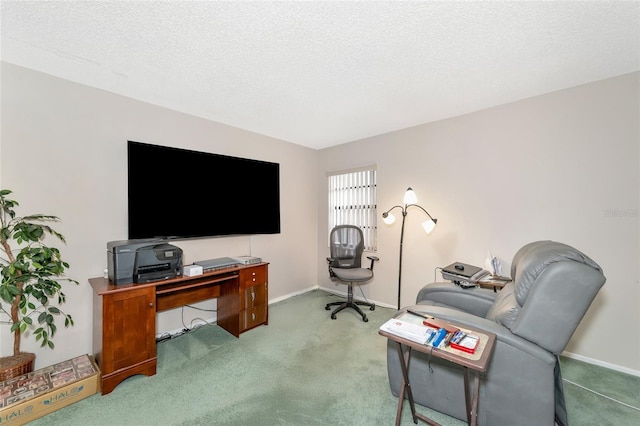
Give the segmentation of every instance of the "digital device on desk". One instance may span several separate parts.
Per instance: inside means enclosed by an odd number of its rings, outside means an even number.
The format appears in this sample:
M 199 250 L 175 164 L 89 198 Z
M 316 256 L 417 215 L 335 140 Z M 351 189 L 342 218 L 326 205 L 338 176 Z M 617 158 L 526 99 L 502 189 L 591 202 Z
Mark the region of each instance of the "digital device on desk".
M 462 287 L 475 287 L 478 281 L 489 274 L 489 272 L 479 267 L 460 262 L 456 262 L 441 269 L 442 275 L 444 279 L 449 280 Z
M 199 261 L 194 262 L 194 265 L 198 265 L 201 266 L 204 272 L 207 272 L 229 267 L 239 263 L 234 259 L 229 257 L 223 257 L 221 258 L 211 259 L 207 260 Z
M 237 256 L 232 258 L 240 264 L 247 265 L 258 264 L 262 262 L 262 260 L 260 257 L 248 256 Z
M 122 240 L 107 242 L 108 278 L 116 285 L 132 283 L 142 283 L 173 278 L 181 275 L 183 250 L 160 240 Z

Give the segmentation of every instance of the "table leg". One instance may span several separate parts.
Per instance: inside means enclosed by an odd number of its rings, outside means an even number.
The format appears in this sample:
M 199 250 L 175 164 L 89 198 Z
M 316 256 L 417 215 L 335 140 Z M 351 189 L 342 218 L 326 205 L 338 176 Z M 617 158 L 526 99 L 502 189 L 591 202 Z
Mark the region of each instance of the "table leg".
M 396 419 L 396 426 L 400 425 L 405 392 L 411 409 L 413 422 L 417 424 L 419 419 L 432 426 L 440 426 L 440 424 L 416 412 L 408 373 L 410 364 L 411 354 L 411 347 L 407 347 L 406 351 L 402 351 L 402 343 L 396 342 L 403 376 L 401 383 L 401 388 L 399 394 L 399 398 Z
M 469 392 L 469 371 L 467 367 L 464 367 L 464 375 L 465 397 L 465 405 L 467 416 L 467 424 L 470 425 L 475 426 L 477 422 L 477 414 L 479 395 L 479 384 L 480 374 L 476 371 L 474 372 L 473 389 L 471 395 Z
M 464 380 L 465 402 L 465 406 L 467 417 L 467 424 L 471 424 L 471 400 L 469 392 L 469 371 L 467 367 L 464 367 L 464 376 L 463 374 Z
M 396 426 L 400 426 L 402 415 L 403 404 L 404 400 L 405 380 L 406 379 L 402 378 L 401 383 L 400 393 L 399 393 L 397 409 L 396 420 L 395 424 Z
M 474 374 L 473 400 L 471 411 L 471 420 L 470 425 L 475 426 L 477 423 L 477 414 L 479 395 L 479 391 L 480 373 L 476 371 Z
M 403 378 L 401 385 L 401 391 L 399 397 L 399 403 L 397 412 L 396 425 L 400 424 L 402 412 L 402 407 L 404 400 L 405 391 L 410 406 L 414 423 L 417 424 L 417 419 L 408 373 L 410 361 L 411 348 L 407 347 L 406 351 L 403 351 L 401 343 L 397 342 L 396 341 L 398 353 L 400 360 Z

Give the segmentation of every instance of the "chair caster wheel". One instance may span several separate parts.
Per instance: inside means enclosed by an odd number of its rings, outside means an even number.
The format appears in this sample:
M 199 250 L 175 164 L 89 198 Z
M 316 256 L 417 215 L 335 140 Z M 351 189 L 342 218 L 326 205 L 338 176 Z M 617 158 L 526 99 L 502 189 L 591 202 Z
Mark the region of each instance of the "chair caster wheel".
M 373 306 L 371 306 L 370 309 L 372 311 L 376 310 L 375 309 L 375 305 Z
M 330 310 L 330 306 L 328 305 L 326 305 L 325 308 L 325 310 Z
M 332 320 L 336 320 L 336 316 L 332 314 L 331 317 Z
M 368 318 L 365 316 L 364 318 L 363 316 L 363 321 L 366 322 L 368 322 Z

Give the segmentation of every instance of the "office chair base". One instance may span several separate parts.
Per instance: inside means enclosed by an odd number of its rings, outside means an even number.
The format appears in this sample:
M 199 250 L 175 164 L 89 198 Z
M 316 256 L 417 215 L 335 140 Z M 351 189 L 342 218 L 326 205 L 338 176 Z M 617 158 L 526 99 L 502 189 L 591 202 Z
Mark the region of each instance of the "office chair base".
M 348 297 L 346 302 L 332 302 L 325 305 L 325 310 L 330 310 L 330 307 L 338 305 L 338 307 L 331 314 L 331 319 L 334 320 L 336 319 L 336 314 L 346 308 L 351 308 L 360 314 L 364 322 L 368 322 L 368 319 L 364 313 L 359 307 L 358 305 L 363 306 L 368 306 L 371 311 L 375 310 L 375 304 L 367 302 L 357 301 L 353 300 L 353 294 L 352 287 L 350 284 L 348 291 Z
M 339 307 L 334 310 L 331 314 L 331 319 L 337 319 L 336 314 L 346 308 L 352 308 L 361 315 L 364 322 L 368 322 L 368 318 L 367 318 L 365 313 L 360 309 L 358 305 L 362 305 L 369 306 L 371 311 L 375 310 L 375 305 L 370 303 L 362 302 L 351 302 L 353 303 L 345 302 L 334 302 L 326 305 L 324 309 L 329 310 L 331 306 L 339 305 Z

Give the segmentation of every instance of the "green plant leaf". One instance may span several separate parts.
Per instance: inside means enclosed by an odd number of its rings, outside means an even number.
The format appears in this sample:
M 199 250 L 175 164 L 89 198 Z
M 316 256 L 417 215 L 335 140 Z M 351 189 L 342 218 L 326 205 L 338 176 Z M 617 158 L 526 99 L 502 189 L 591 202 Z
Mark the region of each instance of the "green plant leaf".
M 57 331 L 55 320 L 57 315 L 63 315 L 65 327 L 74 325 L 73 320 L 58 307 L 67 300 L 62 290 L 62 283 L 67 282 L 78 285 L 77 281 L 64 277 L 65 270 L 69 268 L 69 264 L 62 260 L 59 249 L 48 245 L 45 241 L 45 234 L 65 243 L 64 237 L 49 225 L 60 221 L 57 216 L 40 214 L 34 214 L 18 217 L 14 209 L 20 204 L 16 201 L 8 198 L 13 192 L 7 189 L 0 189 L 0 238 L 2 243 L 0 247 L 0 300 L 4 303 L 11 304 L 18 301 L 18 320 L 10 323 L 12 332 L 25 333 L 35 321 L 35 314 L 41 327 L 37 328 L 33 335 L 37 341 L 42 340 L 42 346 L 53 348 L 53 343 L 50 339 Z M 9 315 L 6 306 L 0 306 L 0 313 Z M 57 301 L 58 306 L 48 306 L 52 298 Z

